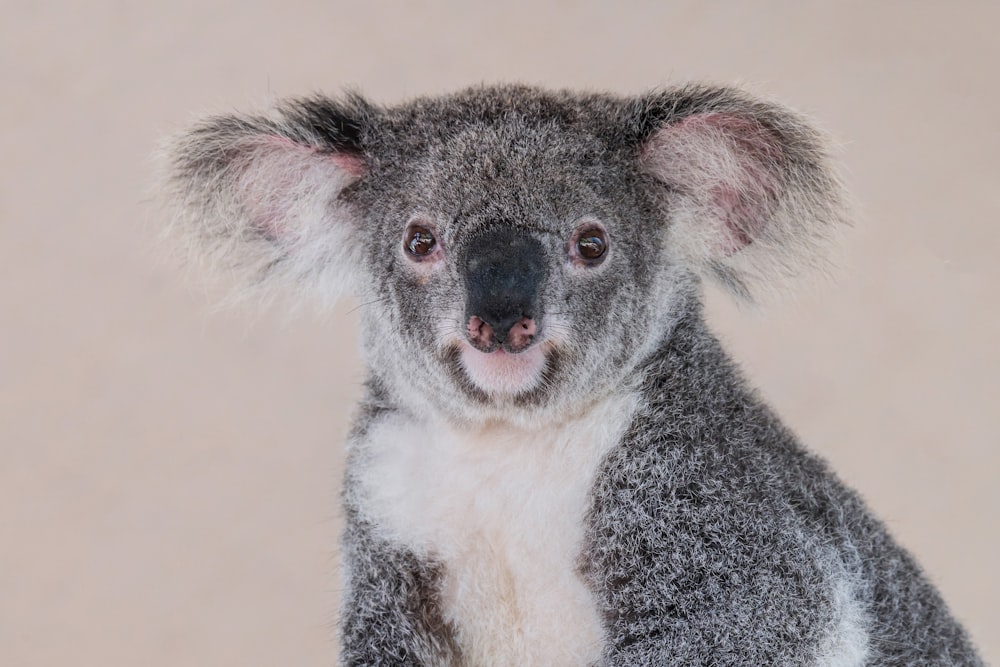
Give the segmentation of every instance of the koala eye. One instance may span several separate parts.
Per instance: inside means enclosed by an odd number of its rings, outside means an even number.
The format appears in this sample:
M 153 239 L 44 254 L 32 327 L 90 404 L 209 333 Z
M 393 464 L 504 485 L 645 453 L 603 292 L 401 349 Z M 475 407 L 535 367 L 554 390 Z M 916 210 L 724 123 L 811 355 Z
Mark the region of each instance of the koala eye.
M 437 244 L 436 240 L 432 232 L 425 227 L 417 225 L 411 225 L 407 230 L 404 237 L 404 249 L 411 255 L 418 257 L 428 256 L 433 251 Z
M 601 262 L 606 254 L 608 245 L 606 231 L 601 227 L 594 226 L 586 228 L 577 233 L 574 248 L 574 254 L 587 265 L 594 265 Z
M 597 232 L 587 236 L 581 237 L 577 242 L 577 248 L 581 256 L 587 259 L 596 259 L 602 256 L 606 250 L 606 244 L 602 233 Z

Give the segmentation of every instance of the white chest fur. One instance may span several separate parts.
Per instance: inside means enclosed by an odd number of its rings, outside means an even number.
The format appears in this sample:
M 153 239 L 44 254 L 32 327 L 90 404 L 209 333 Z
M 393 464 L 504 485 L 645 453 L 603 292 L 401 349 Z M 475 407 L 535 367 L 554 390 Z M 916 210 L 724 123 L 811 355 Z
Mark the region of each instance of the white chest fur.
M 635 410 L 633 397 L 599 403 L 577 419 L 532 429 L 498 426 L 469 430 L 402 419 L 385 421 L 371 431 L 367 445 L 373 453 L 360 477 L 368 511 L 389 537 L 443 564 L 442 588 L 445 618 L 455 626 L 466 663 L 473 665 L 588 665 L 601 660 L 602 630 L 595 600 L 577 572 L 592 484 L 605 453 L 619 441 Z

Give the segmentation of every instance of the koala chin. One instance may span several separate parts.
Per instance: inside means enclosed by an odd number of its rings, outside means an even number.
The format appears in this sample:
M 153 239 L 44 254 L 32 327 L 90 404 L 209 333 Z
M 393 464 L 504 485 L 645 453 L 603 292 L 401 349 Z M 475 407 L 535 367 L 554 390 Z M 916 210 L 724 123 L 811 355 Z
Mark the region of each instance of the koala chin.
M 913 559 L 823 461 L 805 449 L 745 380 L 706 325 L 702 310 L 702 281 L 713 280 L 744 301 L 781 288 L 823 262 L 825 248 L 848 218 L 841 185 L 830 165 L 823 137 L 799 113 L 728 87 L 688 85 L 627 97 L 516 86 L 480 87 L 383 107 L 356 95 L 289 99 L 264 112 L 207 117 L 166 143 L 163 189 L 175 214 L 172 227 L 199 262 L 238 280 L 242 293 L 295 292 L 328 304 L 346 292 L 361 300 L 365 389 L 347 445 L 341 661 L 346 665 L 621 666 L 646 665 L 797 665 L 819 667 L 983 664 L 967 635 Z

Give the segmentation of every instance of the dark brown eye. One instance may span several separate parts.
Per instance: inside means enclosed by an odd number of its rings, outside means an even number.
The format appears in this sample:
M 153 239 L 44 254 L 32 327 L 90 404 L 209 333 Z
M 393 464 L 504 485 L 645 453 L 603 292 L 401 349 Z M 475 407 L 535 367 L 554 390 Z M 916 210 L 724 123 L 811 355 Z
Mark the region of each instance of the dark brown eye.
M 578 238 L 576 244 L 576 249 L 582 259 L 593 261 L 600 259 L 605 253 L 607 249 L 607 243 L 605 234 L 603 230 L 595 228 L 584 231 Z
M 436 240 L 432 232 L 424 227 L 415 225 L 408 228 L 404 240 L 404 247 L 409 254 L 419 257 L 428 255 L 433 251 L 436 246 Z

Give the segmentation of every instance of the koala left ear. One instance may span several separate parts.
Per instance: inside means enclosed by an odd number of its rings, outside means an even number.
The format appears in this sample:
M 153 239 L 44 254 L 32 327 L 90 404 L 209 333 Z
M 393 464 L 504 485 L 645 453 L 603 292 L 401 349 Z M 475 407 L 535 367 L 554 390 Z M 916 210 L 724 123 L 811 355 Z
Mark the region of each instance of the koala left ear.
M 668 243 L 699 271 L 713 277 L 738 296 L 748 299 L 760 291 L 770 289 L 822 260 L 825 243 L 847 218 L 842 186 L 829 164 L 824 139 L 800 115 L 778 105 L 756 100 L 734 89 L 694 86 L 653 94 L 639 103 L 640 125 L 645 128 L 640 158 L 643 170 L 667 186 L 662 195 L 668 223 Z

